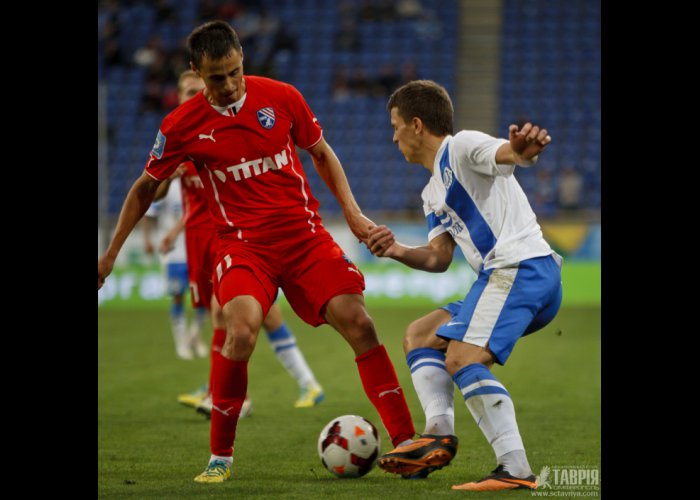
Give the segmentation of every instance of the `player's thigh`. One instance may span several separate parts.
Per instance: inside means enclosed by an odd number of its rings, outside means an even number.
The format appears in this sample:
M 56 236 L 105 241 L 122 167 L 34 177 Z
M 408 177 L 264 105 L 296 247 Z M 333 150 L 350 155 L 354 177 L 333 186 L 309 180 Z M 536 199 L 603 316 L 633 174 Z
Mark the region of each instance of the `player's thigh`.
M 264 270 L 252 263 L 235 265 L 227 269 L 226 273 L 217 279 L 216 294 L 217 300 L 221 305 L 227 325 L 229 325 L 232 315 L 227 314 L 227 304 L 232 300 L 241 296 L 252 296 L 260 305 L 262 317 L 266 316 L 276 297 L 278 287 L 276 283 Z
M 362 295 L 365 286 L 364 277 L 358 268 L 347 258 L 342 250 L 332 239 L 319 238 L 314 244 L 306 246 L 307 251 L 299 256 L 285 268 L 282 287 L 286 298 L 299 317 L 307 323 L 313 326 L 327 323 L 326 314 L 326 308 L 330 300 L 335 297 L 348 294 Z
M 442 325 L 450 321 L 453 315 L 442 307 L 410 323 L 406 330 L 404 338 L 404 350 L 406 354 L 416 348 L 431 348 L 439 350 L 443 350 L 447 348 L 447 341 L 441 338 L 436 335 L 437 329 Z
M 490 330 L 488 346 L 499 364 L 505 364 L 517 341 L 532 328 L 540 328 L 553 319 L 561 301 L 561 277 L 559 268 L 551 256 L 546 256 L 526 260 L 520 263 L 514 276 L 512 268 L 494 271 L 489 282 L 494 284 L 494 291 L 490 299 L 498 304 L 504 296 L 503 304 L 486 312 L 480 312 L 478 321 L 473 320 L 468 329 L 468 336 L 473 324 L 482 324 L 484 328 L 483 336 Z
M 539 273 L 546 276 L 546 281 L 540 288 L 545 291 L 538 306 L 538 309 L 533 319 L 526 329 L 524 335 L 536 332 L 544 327 L 552 321 L 558 312 L 562 301 L 563 293 L 561 279 L 561 271 L 553 257 L 549 256 L 545 258 L 534 259 L 527 264 Z
M 271 305 L 267 314 L 264 319 L 263 323 L 264 329 L 268 332 L 276 331 L 282 324 L 284 320 L 282 314 L 280 306 L 276 302 Z
M 437 335 L 443 338 L 473 345 L 481 349 L 489 348 L 499 362 L 504 363 L 514 345 L 534 316 L 532 302 L 520 292 L 517 283 L 519 271 L 517 267 L 500 269 L 482 270 L 473 286 L 467 294 L 457 314 L 447 323 L 439 327 Z M 463 354 L 460 358 L 462 363 L 467 355 Z M 452 363 L 456 362 L 453 355 Z
M 214 263 L 216 243 L 216 237 L 213 230 L 198 230 L 194 229 L 185 231 L 186 240 L 187 262 L 189 285 L 191 293 L 191 300 L 194 307 L 210 307 L 213 290 L 212 276 L 214 267 Z

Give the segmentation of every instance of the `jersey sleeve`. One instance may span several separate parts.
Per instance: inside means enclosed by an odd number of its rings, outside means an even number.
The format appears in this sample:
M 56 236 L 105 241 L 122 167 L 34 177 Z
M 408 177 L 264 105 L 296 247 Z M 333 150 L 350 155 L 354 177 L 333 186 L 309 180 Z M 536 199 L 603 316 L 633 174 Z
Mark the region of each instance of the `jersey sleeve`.
M 427 223 L 428 227 L 428 241 L 430 241 L 446 231 L 444 227 L 441 223 L 438 216 L 435 213 L 430 207 L 426 200 L 424 200 L 423 208 Z
M 175 171 L 184 158 L 181 143 L 178 139 L 176 132 L 173 128 L 173 121 L 167 116 L 162 122 L 148 160 L 145 166 L 146 173 L 157 180 L 164 180 L 170 177 Z
M 287 99 L 289 107 L 293 117 L 293 122 L 291 130 L 292 137 L 295 144 L 304 149 L 309 149 L 317 144 L 322 139 L 322 128 L 300 92 L 292 86 L 288 84 L 287 89 Z
M 455 135 L 453 141 L 455 154 L 457 155 L 458 163 L 462 168 L 468 168 L 479 173 L 492 176 L 502 176 L 506 177 L 512 175 L 516 165 L 497 164 L 495 159 L 497 150 L 505 143 L 509 141 L 505 139 L 495 138 L 487 134 L 477 131 L 468 131 L 464 130 Z

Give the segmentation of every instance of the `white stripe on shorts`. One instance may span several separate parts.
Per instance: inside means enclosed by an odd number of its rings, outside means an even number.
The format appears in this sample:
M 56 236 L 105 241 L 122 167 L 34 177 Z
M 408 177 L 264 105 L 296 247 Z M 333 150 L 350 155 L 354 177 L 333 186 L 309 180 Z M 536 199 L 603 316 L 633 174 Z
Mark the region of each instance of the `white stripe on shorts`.
M 519 268 L 508 267 L 510 268 L 495 269 L 489 277 L 489 280 L 480 297 L 476 306 L 468 328 L 463 338 L 464 342 L 484 347 L 487 343 L 490 337 L 508 296 Z

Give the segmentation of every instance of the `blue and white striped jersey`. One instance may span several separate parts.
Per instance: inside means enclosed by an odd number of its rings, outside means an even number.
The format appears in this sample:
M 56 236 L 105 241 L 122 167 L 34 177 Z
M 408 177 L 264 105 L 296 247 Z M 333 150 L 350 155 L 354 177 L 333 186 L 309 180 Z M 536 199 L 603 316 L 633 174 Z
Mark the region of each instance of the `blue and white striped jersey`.
M 523 260 L 555 253 L 544 239 L 534 213 L 521 187 L 513 175 L 515 165 L 498 165 L 495 160 L 496 150 L 508 140 L 495 138 L 481 132 L 462 130 L 454 136 L 446 136 L 437 153 L 432 176 L 422 192 L 424 211 L 429 228 L 429 241 L 445 232 L 449 232 L 460 247 L 471 267 L 477 273 L 482 269 L 501 268 L 515 266 Z

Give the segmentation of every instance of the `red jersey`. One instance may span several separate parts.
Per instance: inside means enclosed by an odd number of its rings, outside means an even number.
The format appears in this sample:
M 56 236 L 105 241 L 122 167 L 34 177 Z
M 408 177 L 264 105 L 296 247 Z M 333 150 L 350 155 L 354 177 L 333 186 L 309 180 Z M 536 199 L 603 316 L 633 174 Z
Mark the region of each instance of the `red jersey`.
M 186 169 L 185 173 L 181 177 L 181 186 L 183 209 L 183 214 L 185 229 L 209 229 L 213 231 L 215 227 L 210 214 L 209 207 L 203 183 L 199 176 L 197 169 L 191 161 L 184 162 Z
M 301 94 L 291 85 L 261 77 L 245 76 L 246 98 L 240 110 L 233 116 L 221 114 L 211 106 L 201 92 L 172 111 L 163 121 L 145 169 L 148 174 L 159 180 L 167 179 L 183 161 L 191 160 L 199 173 L 218 234 L 223 238 L 252 241 L 266 241 L 290 238 L 302 231 L 316 233 L 322 223 L 318 210 L 319 203 L 312 194 L 304 171 L 295 150 L 295 145 L 308 150 L 322 139 L 322 129 Z

